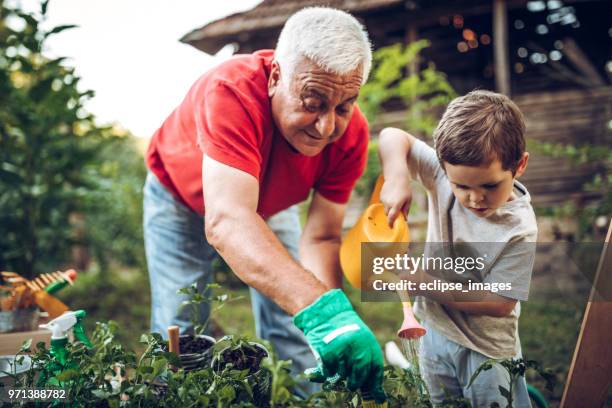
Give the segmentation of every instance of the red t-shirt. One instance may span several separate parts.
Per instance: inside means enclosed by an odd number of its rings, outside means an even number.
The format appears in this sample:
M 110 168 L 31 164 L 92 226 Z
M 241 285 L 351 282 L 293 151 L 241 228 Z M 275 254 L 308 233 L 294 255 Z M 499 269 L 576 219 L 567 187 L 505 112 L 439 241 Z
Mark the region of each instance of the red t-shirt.
M 195 212 L 204 214 L 201 171 L 203 153 L 217 161 L 251 174 L 260 182 L 260 193 L 257 212 L 265 218 L 305 200 L 312 188 L 328 199 L 338 203 L 346 203 L 352 189 L 365 168 L 367 156 L 368 130 L 367 122 L 357 107 L 343 136 L 312 158 L 295 152 L 276 128 L 272 118 L 270 100 L 267 93 L 268 78 L 273 57 L 273 50 L 263 50 L 252 54 L 235 56 L 204 74 L 191 88 L 183 101 L 170 115 L 153 136 L 146 155 L 147 166 L 174 195 Z

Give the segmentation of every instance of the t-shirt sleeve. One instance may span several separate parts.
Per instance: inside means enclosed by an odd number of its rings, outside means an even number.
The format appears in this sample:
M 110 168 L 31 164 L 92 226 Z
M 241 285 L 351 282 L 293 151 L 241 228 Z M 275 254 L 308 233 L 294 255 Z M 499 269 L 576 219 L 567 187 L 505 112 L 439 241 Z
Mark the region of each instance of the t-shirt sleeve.
M 324 197 L 334 202 L 342 204 L 348 202 L 351 192 L 354 187 L 356 182 L 363 173 L 366 167 L 368 152 L 368 142 L 369 132 L 367 122 L 360 112 L 356 111 L 355 114 L 359 115 L 356 119 L 355 127 L 351 126 L 347 131 L 356 132 L 355 134 L 350 136 L 346 134 L 342 137 L 355 137 L 356 142 L 351 149 L 333 159 L 338 164 L 327 171 L 315 184 L 314 189 Z
M 440 164 L 434 149 L 417 138 L 411 148 L 410 155 L 408 162 L 408 167 L 412 177 L 422 183 L 425 188 L 430 191 L 434 190 L 436 184 L 444 174 L 443 170 Z
M 484 283 L 495 283 L 507 285 L 511 284 L 511 289 L 497 292 L 498 294 L 508 298 L 524 301 L 528 299 L 531 278 L 535 259 L 536 249 L 536 244 L 527 237 L 522 237 L 506 244 L 490 271 L 484 278 Z
M 227 84 L 217 83 L 207 87 L 202 100 L 196 105 L 195 116 L 197 135 L 197 142 L 204 154 L 215 160 L 250 174 L 259 180 L 262 158 L 259 148 L 258 131 L 249 112 L 249 107 L 242 98 L 231 88 Z

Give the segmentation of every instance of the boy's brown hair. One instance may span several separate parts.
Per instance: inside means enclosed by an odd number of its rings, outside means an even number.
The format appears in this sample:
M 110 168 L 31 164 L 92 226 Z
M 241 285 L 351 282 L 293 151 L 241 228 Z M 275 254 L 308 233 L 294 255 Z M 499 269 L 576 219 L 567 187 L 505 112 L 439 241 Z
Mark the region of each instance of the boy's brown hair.
M 510 170 L 514 174 L 525 150 L 525 125 L 523 116 L 516 104 L 504 95 L 484 90 L 476 90 L 455 99 L 448 106 L 434 133 L 434 139 L 435 147 L 440 163 L 446 162 L 453 165 L 477 166 L 490 164 L 495 158 L 499 159 L 504 170 Z

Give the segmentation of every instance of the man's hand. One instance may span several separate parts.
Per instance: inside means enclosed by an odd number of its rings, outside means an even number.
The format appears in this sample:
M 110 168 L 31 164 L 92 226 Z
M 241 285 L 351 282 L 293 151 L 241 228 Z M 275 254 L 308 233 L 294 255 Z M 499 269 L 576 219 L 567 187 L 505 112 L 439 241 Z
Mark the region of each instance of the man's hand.
M 382 352 L 373 333 L 357 315 L 346 296 L 340 289 L 334 289 L 325 293 L 314 302 L 296 314 L 294 318 L 294 324 L 305 333 L 308 342 L 321 362 L 319 369 L 325 379 L 336 374 L 347 379 L 347 387 L 353 391 L 360 388 L 378 402 L 383 402 L 386 398 L 382 385 L 383 377 L 383 359 Z

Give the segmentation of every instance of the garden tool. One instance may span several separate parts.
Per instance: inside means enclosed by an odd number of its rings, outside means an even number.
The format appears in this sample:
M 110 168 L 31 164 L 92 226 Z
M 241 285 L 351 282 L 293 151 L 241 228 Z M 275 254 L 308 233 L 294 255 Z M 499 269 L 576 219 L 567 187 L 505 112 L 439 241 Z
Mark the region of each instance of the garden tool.
M 40 275 L 32 280 L 39 287 L 43 289 L 48 293 L 52 294 L 64 287 L 68 285 L 73 285 L 78 273 L 73 268 L 66 271 L 58 271 L 50 273 L 44 273 Z M 15 286 L 22 284 L 26 285 L 27 279 L 14 272 L 3 271 L 1 274 L 5 281 Z
M 180 353 L 179 330 L 179 326 L 173 325 L 168 327 L 168 338 L 169 344 L 168 342 L 169 351 L 176 354 L 180 359 Z M 176 367 L 172 366 L 172 369 L 176 370 Z
M 65 312 L 69 310 L 68 306 L 54 296 L 48 293 L 35 283 L 31 281 L 27 281 L 26 284 L 30 289 L 34 296 L 34 300 L 38 307 L 42 310 L 47 312 L 50 318 L 56 318 L 60 316 Z
M 1 274 L 5 280 L 14 286 L 26 286 L 32 293 L 35 302 L 40 309 L 47 312 L 50 318 L 56 318 L 70 309 L 65 304 L 55 297 L 51 295 L 48 291 L 52 293 L 73 282 L 76 277 L 76 271 L 72 270 L 64 272 L 56 272 L 48 274 L 43 274 L 31 281 L 14 272 L 3 271 Z
M 408 242 L 410 238 L 408 225 L 405 216 L 402 214 L 395 219 L 392 228 L 388 226 L 387 217 L 383 205 L 380 201 L 380 192 L 385 179 L 380 175 L 377 180 L 368 206 L 356 224 L 347 234 L 342 243 L 340 254 L 341 267 L 348 281 L 356 288 L 361 288 L 361 244 L 365 242 L 384 243 L 391 243 Z M 398 334 L 400 338 L 410 339 L 422 337 L 426 331 L 415 318 L 412 309 L 409 298 L 406 293 L 400 293 L 404 318 Z M 385 273 L 381 278 L 388 280 L 399 280 L 396 276 L 390 273 Z M 386 255 L 395 256 L 395 253 Z
M 388 248 L 383 247 L 384 243 L 391 243 L 408 242 L 410 238 L 408 223 L 403 213 L 394 220 L 393 226 L 389 227 L 388 220 L 384 207 L 380 200 L 380 193 L 385 179 L 380 175 L 377 180 L 368 206 L 354 227 L 347 233 L 340 250 L 340 260 L 342 269 L 348 281 L 356 288 L 361 288 L 361 255 L 362 243 L 376 243 L 376 256 L 395 257 L 397 249 L 394 245 L 389 245 Z M 426 333 L 426 329 L 421 326 L 414 316 L 408 294 L 404 291 L 399 291 L 399 295 L 402 300 L 403 322 L 398 332 L 404 351 L 412 364 L 418 364 L 418 339 Z M 399 281 L 398 277 L 392 273 L 386 272 L 377 277 L 387 281 Z

